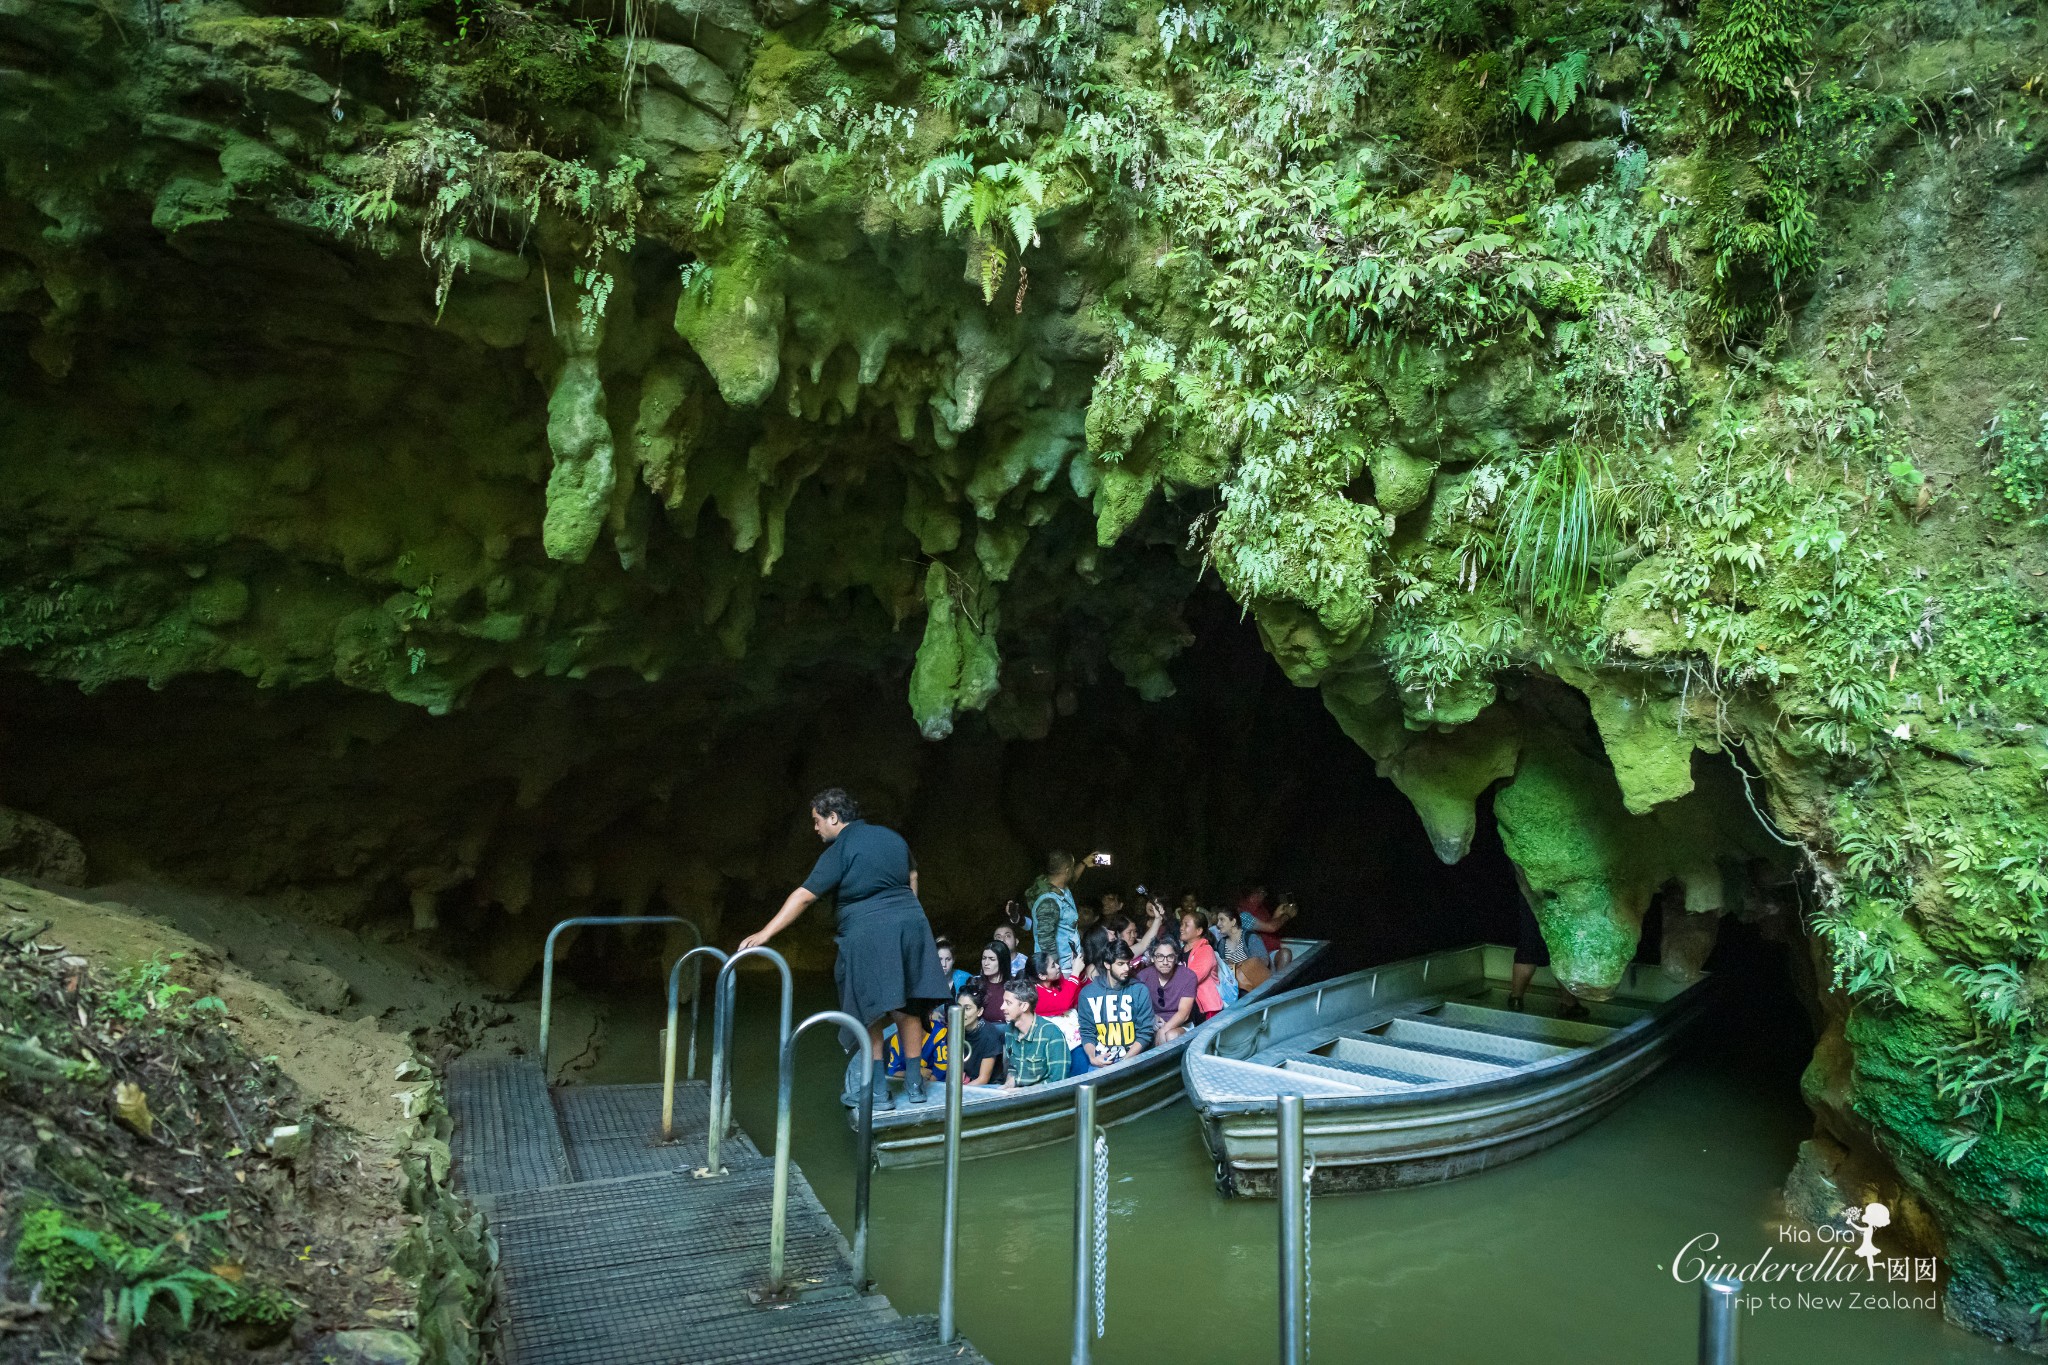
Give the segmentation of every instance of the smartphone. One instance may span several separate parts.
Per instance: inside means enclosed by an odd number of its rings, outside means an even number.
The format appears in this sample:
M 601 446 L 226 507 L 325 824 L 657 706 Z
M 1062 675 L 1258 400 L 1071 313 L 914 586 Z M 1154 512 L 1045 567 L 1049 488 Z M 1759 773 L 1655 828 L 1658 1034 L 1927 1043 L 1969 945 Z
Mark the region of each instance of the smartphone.
M 1148 894 L 1147 889 L 1143 884 L 1139 884 L 1135 889 L 1136 894 L 1142 898 Z
M 1098 853 L 1094 858 L 1094 863 L 1098 866 L 1107 866 L 1111 865 L 1112 859 L 1110 854 L 1106 853 Z

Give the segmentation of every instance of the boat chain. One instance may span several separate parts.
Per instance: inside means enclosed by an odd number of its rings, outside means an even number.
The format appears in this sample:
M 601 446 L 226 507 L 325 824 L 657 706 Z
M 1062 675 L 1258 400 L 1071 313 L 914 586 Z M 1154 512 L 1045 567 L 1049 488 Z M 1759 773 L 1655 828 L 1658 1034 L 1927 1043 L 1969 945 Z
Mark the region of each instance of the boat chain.
M 1095 1335 L 1099 1340 L 1106 1331 L 1106 1312 L 1109 1175 L 1108 1146 L 1106 1136 L 1099 1132 L 1095 1136 L 1093 1169 L 1094 1201 L 1093 1254 L 1095 1326 Z
M 1313 1291 L 1312 1256 L 1312 1185 L 1316 1161 L 1312 1150 L 1308 1153 L 1303 1172 L 1303 1248 L 1304 1264 L 1303 1347 L 1305 1359 L 1312 1354 L 1312 1313 Z

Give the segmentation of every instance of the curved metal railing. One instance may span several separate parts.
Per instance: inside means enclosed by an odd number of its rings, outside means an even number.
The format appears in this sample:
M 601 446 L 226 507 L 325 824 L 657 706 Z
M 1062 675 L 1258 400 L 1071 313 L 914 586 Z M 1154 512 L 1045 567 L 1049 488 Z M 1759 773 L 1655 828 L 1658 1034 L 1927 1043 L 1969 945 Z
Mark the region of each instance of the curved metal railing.
M 720 968 L 715 984 L 714 1035 L 709 1092 L 707 1159 L 702 1174 L 714 1176 L 723 1173 L 718 1159 L 721 1140 L 731 1121 L 730 1090 L 733 1004 L 736 991 L 736 969 L 743 960 L 756 955 L 770 959 L 781 973 L 781 989 L 778 1044 L 785 1046 L 792 1035 L 793 1000 L 793 977 L 789 965 L 780 953 L 762 944 L 733 953 Z
M 863 1067 L 860 1093 L 853 1238 L 851 1249 L 853 1280 L 856 1291 L 865 1289 L 873 1134 L 873 1070 L 875 1063 L 866 1026 L 841 1010 L 826 1010 L 810 1015 L 792 1031 L 785 1027 L 779 1057 L 768 1297 L 779 1297 L 785 1290 L 784 1278 L 794 1075 L 794 1049 L 802 1033 L 816 1024 L 834 1022 L 854 1036 Z
M 703 942 L 701 932 L 692 921 L 676 916 L 598 916 L 568 918 L 556 924 L 547 937 L 544 948 L 539 1037 L 539 1057 L 544 1080 L 550 1075 L 548 1070 L 551 1030 L 551 1016 L 556 942 L 565 929 L 580 926 L 617 926 L 641 924 L 675 924 L 685 926 L 699 945 Z
M 722 965 L 730 959 L 720 948 L 701 944 L 680 956 L 670 971 L 667 987 L 667 1012 L 664 1036 L 662 1125 L 662 1141 L 673 1141 L 673 1123 L 680 979 L 684 965 L 701 956 L 716 957 Z M 697 1038 L 700 1017 L 701 971 L 701 966 L 693 973 L 686 1079 L 695 1080 L 697 1068 Z

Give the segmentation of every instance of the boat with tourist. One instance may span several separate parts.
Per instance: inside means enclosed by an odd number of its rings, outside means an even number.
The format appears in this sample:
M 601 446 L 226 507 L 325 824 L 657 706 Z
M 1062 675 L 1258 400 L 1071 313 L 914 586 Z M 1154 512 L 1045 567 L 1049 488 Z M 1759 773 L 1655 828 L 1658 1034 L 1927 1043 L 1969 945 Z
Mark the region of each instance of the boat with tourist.
M 1096 1087 L 1098 1125 L 1107 1126 L 1126 1122 L 1174 1103 L 1182 1097 L 1180 1061 L 1185 1050 L 1210 1031 L 1223 1026 L 1264 1000 L 1311 979 L 1329 946 L 1324 940 L 1285 938 L 1292 958 L 1266 981 L 1244 994 L 1234 1006 L 1167 1044 L 1123 1062 L 1050 1083 L 1012 1090 L 991 1086 L 964 1087 L 960 1148 L 963 1157 L 980 1157 L 1033 1148 L 1073 1138 L 1076 1090 L 1084 1083 Z M 923 1104 L 909 1105 L 899 1098 L 894 1109 L 874 1113 L 874 1148 L 877 1164 L 887 1169 L 935 1164 L 945 1159 L 945 1087 L 934 1084 Z
M 1518 1009 L 1511 1008 L 1512 947 L 1476 945 L 1408 959 L 1273 995 L 1199 1030 L 1183 1053 L 1183 1078 L 1225 1193 L 1271 1197 L 1279 1095 L 1302 1095 L 1315 1191 L 1369 1189 L 1439 1181 L 1488 1169 L 1557 1143 L 1591 1123 L 1667 1060 L 1684 1030 L 1708 1003 L 1710 977 L 1676 980 L 1656 964 L 1631 963 L 1609 1000 L 1585 1003 L 1585 1017 L 1557 1018 L 1556 1007 L 1569 1001 L 1548 969 L 1538 970 Z

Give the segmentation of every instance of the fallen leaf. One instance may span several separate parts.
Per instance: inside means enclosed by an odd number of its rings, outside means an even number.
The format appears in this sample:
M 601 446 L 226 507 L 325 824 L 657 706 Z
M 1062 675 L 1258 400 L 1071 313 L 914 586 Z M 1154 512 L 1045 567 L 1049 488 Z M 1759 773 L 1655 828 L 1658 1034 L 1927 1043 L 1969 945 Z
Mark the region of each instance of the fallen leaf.
M 232 1283 L 240 1283 L 244 1277 L 244 1269 L 240 1264 L 226 1263 L 220 1263 L 210 1267 L 211 1273 Z
M 122 1081 L 115 1084 L 113 1098 L 117 1119 L 139 1135 L 147 1139 L 152 1135 L 153 1119 L 143 1090 L 132 1082 Z

